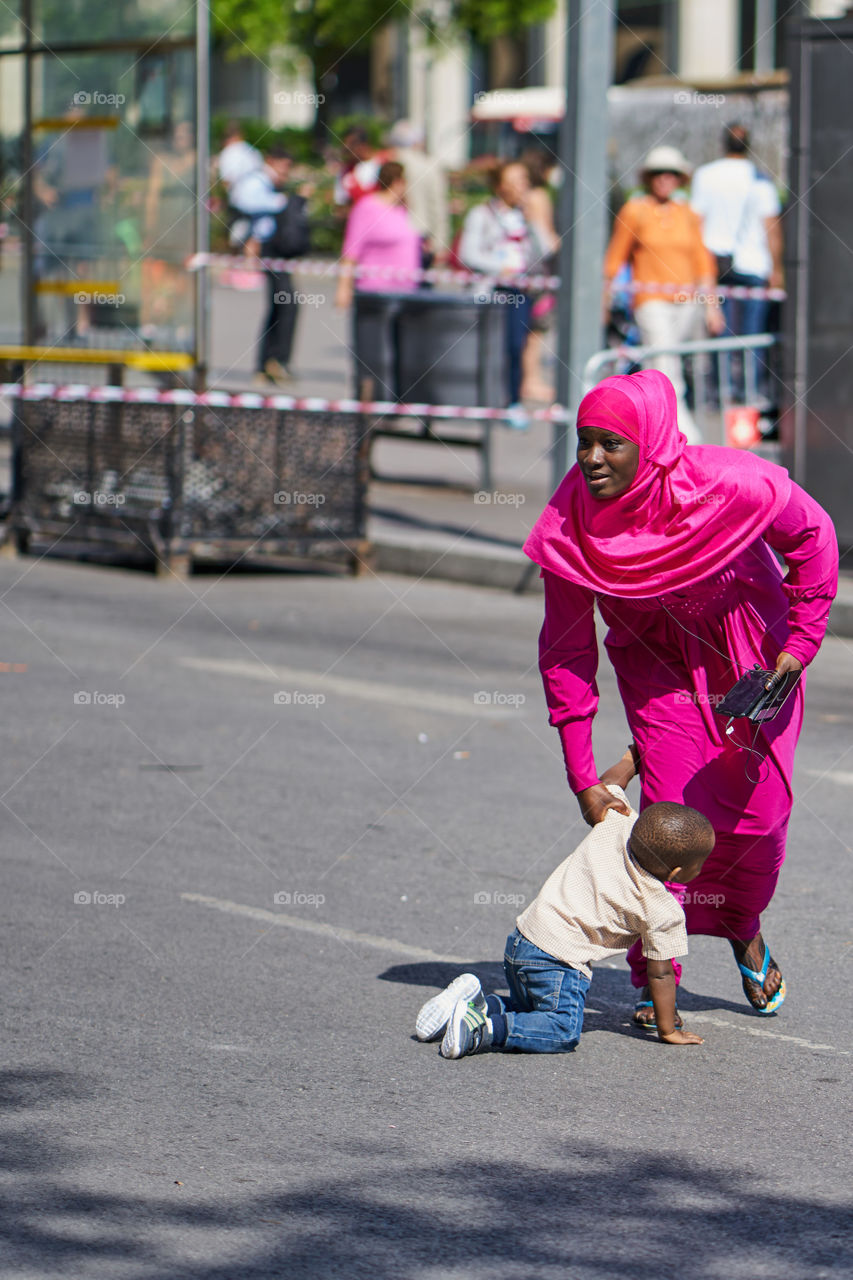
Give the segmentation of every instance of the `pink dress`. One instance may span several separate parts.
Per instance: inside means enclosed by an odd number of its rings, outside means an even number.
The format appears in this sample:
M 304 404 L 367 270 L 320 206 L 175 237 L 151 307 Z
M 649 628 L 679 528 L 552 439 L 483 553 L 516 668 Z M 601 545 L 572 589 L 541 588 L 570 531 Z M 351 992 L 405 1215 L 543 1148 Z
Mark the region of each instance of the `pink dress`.
M 785 835 L 792 802 L 791 781 L 794 753 L 802 721 L 805 677 L 780 714 L 753 738 L 755 727 L 739 720 L 731 737 L 725 735 L 726 720 L 713 709 L 743 669 L 757 663 L 771 670 L 782 648 L 808 665 L 822 641 L 837 579 L 837 544 L 829 516 L 794 484 L 787 505 L 767 529 L 725 568 L 686 589 L 640 600 L 597 594 L 599 609 L 609 628 L 605 644 L 618 680 L 628 722 L 641 759 L 642 806 L 663 800 L 687 803 L 708 816 L 718 836 L 714 852 L 683 895 L 688 931 L 748 941 L 759 932 L 759 916 L 772 898 L 785 852 Z M 591 727 L 599 699 L 595 681 L 598 657 L 593 618 L 594 592 L 544 569 L 546 612 L 540 640 L 540 663 L 552 725 L 558 725 L 570 784 L 576 793 L 599 781 L 592 754 Z M 644 986 L 647 975 L 641 954 L 629 953 L 634 986 Z M 784 556 L 789 572 L 785 580 L 771 548 Z M 763 761 L 740 748 L 746 744 L 767 758 Z
M 637 470 L 629 486 L 600 501 L 592 494 L 580 466 L 571 468 L 535 525 L 524 549 L 543 569 L 546 609 L 539 656 L 551 723 L 559 729 L 570 786 L 579 793 L 600 780 L 593 760 L 591 726 L 598 704 L 594 601 L 609 629 L 605 642 L 640 759 L 641 807 L 661 800 L 688 804 L 706 815 L 716 830 L 716 844 L 699 877 L 681 890 L 689 931 L 750 942 L 760 930 L 760 915 L 772 898 L 784 857 L 795 747 L 802 722 L 804 679 L 774 720 L 758 727 L 738 718 L 727 736 L 725 719 L 713 710 L 744 670 L 756 664 L 772 671 L 783 649 L 807 666 L 820 646 L 837 584 L 838 549 L 833 525 L 825 512 L 779 468 L 752 454 L 713 446 L 688 446 L 678 427 L 674 388 L 662 372 L 648 370 L 606 379 L 584 397 L 578 411 L 578 431 L 598 431 L 594 474 L 606 469 L 606 451 L 631 441 L 637 448 Z M 637 948 L 628 957 L 635 986 L 645 986 L 646 968 Z M 788 563 L 785 578 L 774 551 Z
M 413 290 L 418 286 L 415 274 L 421 266 L 420 236 L 404 206 L 388 204 L 372 192 L 364 196 L 354 205 L 348 219 L 341 257 L 355 261 L 360 268 L 368 269 L 356 276 L 355 282 L 357 290 L 376 292 L 400 292 Z

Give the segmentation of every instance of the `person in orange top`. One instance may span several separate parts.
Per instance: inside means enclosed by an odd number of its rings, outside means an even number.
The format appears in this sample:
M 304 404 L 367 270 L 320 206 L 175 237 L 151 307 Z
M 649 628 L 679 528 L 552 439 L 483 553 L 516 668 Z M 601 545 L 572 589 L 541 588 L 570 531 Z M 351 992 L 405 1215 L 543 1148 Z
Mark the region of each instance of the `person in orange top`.
M 604 264 L 605 292 L 604 300 L 605 320 L 609 310 L 610 289 L 614 277 L 629 262 L 635 287 L 634 314 L 644 346 L 677 345 L 695 338 L 701 307 L 708 331 L 715 336 L 723 332 L 725 325 L 716 290 L 716 265 L 702 238 L 701 221 L 687 204 L 673 200 L 674 193 L 689 180 L 690 165 L 676 148 L 663 146 L 654 148 L 647 156 L 640 175 L 647 194 L 628 200 L 616 217 Z M 685 402 L 685 387 L 681 356 L 663 354 L 647 362 L 668 376 L 676 389 L 678 424 L 690 443 L 701 443 L 701 435 Z

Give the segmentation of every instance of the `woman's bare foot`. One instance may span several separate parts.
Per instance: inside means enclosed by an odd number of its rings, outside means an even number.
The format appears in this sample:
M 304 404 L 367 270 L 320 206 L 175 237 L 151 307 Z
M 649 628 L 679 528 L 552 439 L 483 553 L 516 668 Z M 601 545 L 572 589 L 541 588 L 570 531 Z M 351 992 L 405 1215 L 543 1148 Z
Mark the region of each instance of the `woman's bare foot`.
M 632 1016 L 632 1022 L 636 1025 L 646 1029 L 655 1027 L 655 1014 L 654 1009 L 650 1004 L 646 1007 L 636 1008 Z M 637 994 L 638 1002 L 651 1001 L 650 989 L 645 985 Z M 676 1029 L 681 1029 L 684 1022 L 676 1009 L 675 1020 Z
M 763 986 L 744 975 L 742 977 L 745 993 L 752 1006 L 762 1010 L 778 991 L 783 982 L 782 973 L 771 956 Z M 764 963 L 766 945 L 760 932 L 750 942 L 732 941 L 732 949 L 737 962 L 760 974 Z

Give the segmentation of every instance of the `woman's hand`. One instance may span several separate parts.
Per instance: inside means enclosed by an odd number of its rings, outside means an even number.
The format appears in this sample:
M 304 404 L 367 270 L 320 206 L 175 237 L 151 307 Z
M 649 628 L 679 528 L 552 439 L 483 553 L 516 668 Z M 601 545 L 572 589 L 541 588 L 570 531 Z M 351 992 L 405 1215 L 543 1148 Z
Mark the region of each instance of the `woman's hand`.
M 787 651 L 781 651 L 778 657 L 775 669 L 775 674 L 777 681 L 783 678 L 787 674 L 793 672 L 802 672 L 803 668 L 803 663 Z
M 614 809 L 628 817 L 630 809 L 618 798 L 611 793 L 604 784 L 599 783 L 578 793 L 577 797 L 584 820 L 591 826 L 595 826 L 606 817 L 608 810 Z
M 355 260 L 350 258 L 341 258 L 339 266 L 339 272 L 335 298 L 335 307 L 341 310 L 348 310 L 352 304 L 354 295 L 354 272 L 356 264 Z
M 719 305 L 715 302 L 706 305 L 706 325 L 709 332 L 714 337 L 722 335 L 725 331 L 726 327 L 725 317 Z
M 337 287 L 335 297 L 335 307 L 340 310 L 348 310 L 352 303 L 354 292 L 352 281 L 340 276 Z

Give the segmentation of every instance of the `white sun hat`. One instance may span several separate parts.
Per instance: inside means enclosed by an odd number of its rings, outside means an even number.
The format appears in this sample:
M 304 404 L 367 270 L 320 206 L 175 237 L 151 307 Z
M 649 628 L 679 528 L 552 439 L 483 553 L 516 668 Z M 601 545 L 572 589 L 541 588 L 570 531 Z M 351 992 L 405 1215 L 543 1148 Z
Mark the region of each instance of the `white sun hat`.
M 652 149 L 645 158 L 642 167 L 643 175 L 666 172 L 670 172 L 689 177 L 692 171 L 691 166 L 684 156 L 677 148 L 669 146 L 659 146 Z

